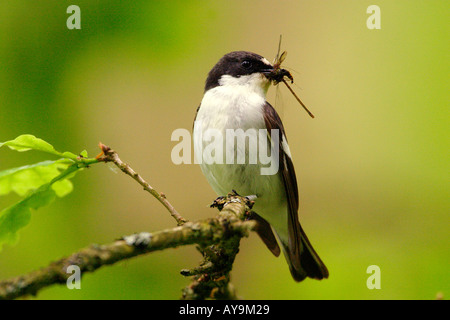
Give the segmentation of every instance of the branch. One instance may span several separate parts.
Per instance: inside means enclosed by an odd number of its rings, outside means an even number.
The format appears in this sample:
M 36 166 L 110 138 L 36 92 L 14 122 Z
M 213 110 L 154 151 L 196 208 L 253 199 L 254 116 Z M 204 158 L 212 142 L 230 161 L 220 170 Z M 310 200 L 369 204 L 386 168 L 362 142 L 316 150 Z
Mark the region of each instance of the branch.
M 28 294 L 35 295 L 40 289 L 55 284 L 66 284 L 68 279 L 72 274 L 67 272 L 67 268 L 71 265 L 77 265 L 80 269 L 82 275 L 86 272 L 92 272 L 106 265 L 111 265 L 117 262 L 148 253 L 160 250 L 194 244 L 198 244 L 202 248 L 210 248 L 210 252 L 223 254 L 222 263 L 218 263 L 217 258 L 212 255 L 204 254 L 204 258 L 209 261 L 209 271 L 215 271 L 210 275 L 200 274 L 195 276 L 193 283 L 184 290 L 184 299 L 204 298 L 206 295 L 218 297 L 232 297 L 228 274 L 237 251 L 236 243 L 243 237 L 248 236 L 249 231 L 255 228 L 255 221 L 243 221 L 249 208 L 249 200 L 231 193 L 227 198 L 223 198 L 218 206 L 224 206 L 217 217 L 197 222 L 186 222 L 181 226 L 152 233 L 142 233 L 131 235 L 107 245 L 92 245 L 64 258 L 52 263 L 46 267 L 21 276 L 0 282 L 0 299 L 14 299 Z
M 172 217 L 176 220 L 178 225 L 182 225 L 188 221 L 181 216 L 170 203 L 166 198 L 165 194 L 157 192 L 154 188 L 152 188 L 148 182 L 147 182 L 127 164 L 122 161 L 119 157 L 117 153 L 109 147 L 101 143 L 99 145 L 102 151 L 102 153 L 96 157 L 100 161 L 109 162 L 113 162 L 119 169 L 125 173 L 130 176 L 142 186 L 143 186 L 144 190 L 148 192 L 153 196 L 168 210 Z

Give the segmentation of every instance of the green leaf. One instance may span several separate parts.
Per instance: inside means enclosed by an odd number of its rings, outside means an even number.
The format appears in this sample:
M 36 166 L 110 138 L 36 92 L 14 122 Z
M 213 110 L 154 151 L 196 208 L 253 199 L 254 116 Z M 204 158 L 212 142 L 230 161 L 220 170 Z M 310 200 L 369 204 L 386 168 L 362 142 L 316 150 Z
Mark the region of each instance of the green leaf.
M 3 243 L 14 244 L 18 241 L 18 236 L 17 231 L 25 226 L 30 222 L 31 216 L 31 209 L 36 209 L 52 202 L 56 197 L 55 192 L 49 188 L 44 188 L 24 199 L 0 212 L 0 250 Z
M 88 158 L 88 154 L 86 150 L 84 150 L 80 152 L 80 156 L 84 158 Z
M 12 244 L 16 243 L 18 236 L 17 232 L 29 223 L 31 216 L 31 209 L 37 209 L 50 203 L 58 196 L 60 197 L 66 195 L 71 192 L 73 188 L 72 184 L 68 179 L 73 177 L 76 172 L 81 169 L 76 164 L 72 164 L 49 182 L 42 185 L 36 189 L 23 199 L 15 204 L 5 209 L 0 212 L 0 248 L 5 243 Z M 40 166 L 34 166 L 37 168 Z M 51 166 L 52 164 L 47 165 Z
M 29 134 L 24 134 L 13 140 L 0 143 L 0 147 L 6 146 L 15 151 L 22 152 L 34 150 L 43 152 L 60 157 L 62 159 L 51 161 L 50 160 L 20 167 L 6 170 L 0 172 L 0 196 L 14 192 L 21 196 L 25 196 L 25 198 L 0 212 L 0 250 L 3 243 L 8 243 L 12 244 L 16 242 L 18 237 L 18 231 L 29 223 L 32 209 L 37 209 L 52 202 L 57 197 L 62 197 L 73 191 L 73 186 L 70 180 L 78 170 L 88 167 L 92 164 L 100 162 L 97 158 L 87 158 L 87 153 L 84 149 L 78 156 L 70 152 L 62 152 L 56 151 L 52 145 L 41 139 Z
M 45 161 L 34 164 L 6 170 L 0 172 L 0 195 L 5 195 L 14 192 L 20 196 L 24 196 L 29 192 L 36 189 L 42 185 L 47 183 L 60 174 L 62 170 L 67 169 L 74 162 L 62 159 L 64 160 L 49 161 Z
M 73 185 L 71 181 L 67 179 L 64 179 L 53 183 L 52 188 L 58 197 L 63 197 L 73 191 Z
M 16 139 L 0 143 L 0 148 L 4 145 L 9 147 L 10 149 L 15 150 L 19 152 L 22 152 L 31 150 L 35 150 L 55 155 L 60 157 L 67 158 L 74 160 L 76 160 L 77 156 L 70 152 L 66 152 L 62 153 L 55 150 L 53 146 L 47 142 L 41 139 L 29 134 L 25 134 L 17 137 Z

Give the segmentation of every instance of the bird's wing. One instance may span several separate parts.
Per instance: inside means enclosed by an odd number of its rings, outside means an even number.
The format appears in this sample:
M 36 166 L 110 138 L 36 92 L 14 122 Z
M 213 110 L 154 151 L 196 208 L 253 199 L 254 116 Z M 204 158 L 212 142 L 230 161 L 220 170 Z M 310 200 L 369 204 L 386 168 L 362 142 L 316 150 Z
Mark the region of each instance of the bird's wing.
M 299 227 L 298 214 L 299 203 L 298 188 L 295 171 L 287 144 L 287 140 L 282 122 L 275 109 L 266 101 L 264 108 L 264 119 L 269 135 L 272 129 L 277 129 L 279 138 L 278 145 L 274 146 L 279 148 L 279 170 L 278 174 L 282 175 L 282 180 L 284 184 L 288 206 L 288 215 L 289 253 L 292 257 L 291 261 L 296 269 L 300 267 L 300 259 L 301 243 L 300 239 L 301 231 Z
M 275 110 L 267 101 L 264 107 L 264 118 L 267 128 L 270 134 L 270 129 L 278 129 L 280 138 L 278 143 L 279 149 L 279 173 L 282 177 L 285 189 L 288 205 L 288 242 L 286 252 L 292 275 L 296 281 L 301 281 L 307 276 L 312 278 L 319 279 L 327 278 L 329 275 L 328 270 L 313 248 L 299 222 L 298 215 L 299 201 L 297 180 L 284 129 L 280 118 Z

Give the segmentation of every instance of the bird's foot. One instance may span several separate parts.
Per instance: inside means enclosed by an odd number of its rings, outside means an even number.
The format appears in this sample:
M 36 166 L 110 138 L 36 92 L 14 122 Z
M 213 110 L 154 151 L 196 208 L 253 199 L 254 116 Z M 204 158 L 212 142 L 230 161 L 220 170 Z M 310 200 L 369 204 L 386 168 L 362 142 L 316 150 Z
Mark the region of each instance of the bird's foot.
M 257 195 L 254 195 L 242 196 L 235 191 L 237 190 L 233 190 L 226 196 L 221 196 L 217 198 L 216 198 L 210 206 L 212 208 L 217 208 L 220 210 L 219 211 L 223 209 L 224 205 L 228 202 L 233 202 L 233 197 L 238 197 L 243 198 L 246 200 L 246 204 L 251 210 L 257 198 Z

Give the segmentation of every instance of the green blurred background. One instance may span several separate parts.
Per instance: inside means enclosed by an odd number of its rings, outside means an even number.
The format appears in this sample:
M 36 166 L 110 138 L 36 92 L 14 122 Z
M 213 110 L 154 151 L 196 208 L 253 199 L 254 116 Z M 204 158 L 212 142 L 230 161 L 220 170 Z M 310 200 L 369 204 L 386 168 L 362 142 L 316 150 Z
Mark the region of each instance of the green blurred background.
M 85 148 L 93 156 L 98 153 L 99 140 L 117 150 L 121 157 L 160 191 L 165 192 L 178 211 L 192 221 L 217 214 L 207 206 L 216 197 L 197 165 L 173 165 L 170 156 L 174 143 L 170 139 L 172 131 L 178 128 L 191 129 L 195 110 L 201 101 L 206 74 L 223 54 L 236 50 L 254 51 L 272 60 L 277 50 L 279 35 L 283 35 L 282 49 L 289 51 L 284 67 L 290 67 L 295 78 L 294 88 L 317 118 L 311 120 L 284 87 L 269 90 L 268 99 L 283 116 L 300 185 L 300 219 L 310 239 L 330 270 L 330 279 L 322 281 L 307 280 L 299 284 L 292 280 L 284 258 L 274 258 L 255 234 L 242 241 L 232 274 L 232 281 L 241 297 L 247 299 L 434 299 L 439 292 L 446 298 L 450 294 L 449 217 L 449 1 L 385 1 L 342 0 L 276 1 L 33 1 L 16 0 L 0 2 L 0 141 L 10 140 L 23 133 L 33 134 L 52 143 L 57 150 L 79 152 Z M 30 224 L 20 232 L 20 240 L 16 246 L 5 246 L 0 254 L 0 280 L 32 271 L 92 243 L 108 243 L 123 235 L 174 227 L 174 221 L 159 203 L 126 176 L 105 165 L 97 165 L 74 177 L 75 190 L 68 196 L 34 213 Z M 159 252 L 101 269 L 82 278 L 81 290 L 69 290 L 64 286 L 55 286 L 42 290 L 37 299 L 179 299 L 182 288 L 190 282 L 179 274 L 180 269 L 196 266 L 201 258 L 192 246 Z M 19 153 L 3 148 L 0 152 L 0 170 L 48 159 L 40 153 Z M 68 30 L 66 9 L 71 3 L 81 7 L 81 30 Z M 368 30 L 366 7 L 376 3 L 381 9 L 381 30 Z M 369 290 L 366 286 L 368 265 L 378 265 L 381 270 L 381 289 Z M 0 198 L 0 209 L 12 204 L 19 197 L 13 195 Z

